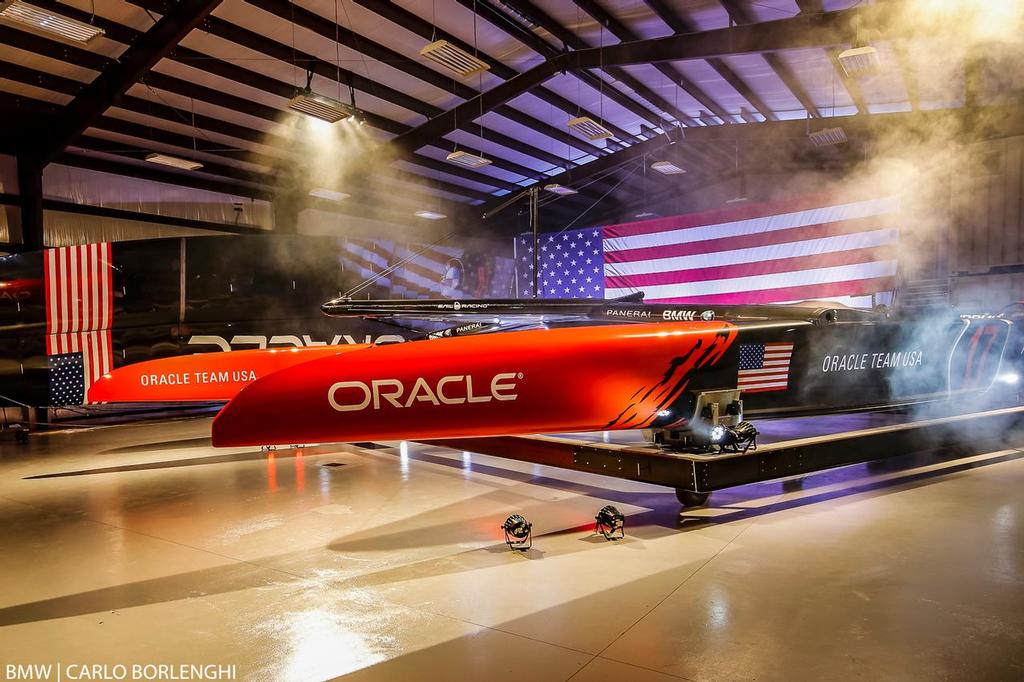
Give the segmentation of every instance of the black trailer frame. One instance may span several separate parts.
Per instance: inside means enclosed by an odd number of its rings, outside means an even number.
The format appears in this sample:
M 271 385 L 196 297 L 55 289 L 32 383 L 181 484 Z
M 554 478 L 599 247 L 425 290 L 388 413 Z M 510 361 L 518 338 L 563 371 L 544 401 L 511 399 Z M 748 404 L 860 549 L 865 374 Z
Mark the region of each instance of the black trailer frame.
M 676 488 L 680 501 L 688 506 L 703 504 L 712 491 L 763 481 L 801 475 L 832 468 L 920 452 L 940 452 L 951 457 L 966 457 L 1002 448 L 1024 445 L 1024 407 L 1013 407 L 923 420 L 772 443 L 743 452 L 721 454 L 676 452 L 656 447 L 595 442 L 561 436 L 518 436 L 432 441 L 428 442 L 468 451 Z

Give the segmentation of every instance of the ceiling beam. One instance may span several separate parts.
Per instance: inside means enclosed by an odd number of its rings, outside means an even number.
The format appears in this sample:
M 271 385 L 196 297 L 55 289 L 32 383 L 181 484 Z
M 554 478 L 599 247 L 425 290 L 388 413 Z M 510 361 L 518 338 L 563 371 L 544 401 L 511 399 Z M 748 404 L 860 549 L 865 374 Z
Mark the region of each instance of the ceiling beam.
M 851 22 L 857 10 L 844 10 L 813 17 L 800 16 L 770 22 L 716 29 L 698 33 L 637 41 L 598 48 L 589 48 L 560 54 L 465 102 L 396 137 L 394 141 L 402 149 L 415 150 L 454 130 L 457 121 L 468 116 L 478 116 L 530 89 L 559 71 L 601 68 L 609 65 L 630 64 L 689 59 L 697 59 L 741 53 L 761 52 L 811 46 L 829 46 L 847 39 L 852 33 Z
M 528 0 L 503 0 L 504 4 L 513 8 L 532 23 L 546 31 L 563 43 L 563 51 L 587 49 L 591 46 Z M 648 102 L 652 107 L 665 112 L 676 120 L 686 125 L 697 126 L 697 122 L 682 111 L 673 103 L 658 95 L 626 70 L 612 66 L 608 68 L 598 65 L 600 69 Z M 577 72 L 576 75 L 591 87 L 598 90 L 610 99 L 656 127 L 664 127 L 666 121 L 657 113 L 639 105 L 631 96 L 615 88 L 593 73 Z M 550 59 L 561 53 L 557 53 L 545 55 Z
M 665 63 L 653 65 L 655 69 L 673 83 L 674 87 L 679 87 L 725 123 L 734 123 L 734 118 L 712 98 L 673 65 Z M 573 0 L 574 3 L 622 42 L 631 42 L 640 39 L 639 35 L 630 29 L 616 18 L 595 0 Z
M 705 61 L 743 97 L 756 110 L 768 120 L 777 120 L 776 115 L 742 78 L 721 58 L 711 58 Z M 674 32 L 678 34 L 697 32 L 699 30 L 696 25 L 684 18 L 665 0 L 644 0 L 645 4 Z
M 141 83 L 207 102 L 276 123 L 287 114 L 283 111 L 151 70 Z M 167 58 L 172 59 L 283 98 L 290 98 L 294 92 L 292 85 L 179 46 Z M 101 72 L 112 60 L 101 55 L 9 27 L 0 25 L 0 41 L 10 45 Z M 15 65 L 0 63 L 0 71 L 8 74 L 11 79 L 74 96 L 82 89 L 80 82 L 31 70 Z M 420 154 L 413 154 L 408 161 L 430 168 L 440 163 L 448 174 L 499 189 L 519 190 L 519 185 L 449 164 L 445 164 Z M 254 142 L 273 143 L 274 139 L 266 133 L 249 129 L 198 115 L 195 120 L 197 127 Z M 151 105 L 141 106 L 142 99 L 125 95 L 118 106 L 180 124 L 191 124 L 191 113 L 159 105 L 160 111 L 154 111 Z M 370 125 L 394 134 L 409 130 L 408 126 L 368 112 L 367 119 Z M 436 185 L 440 181 L 446 191 L 479 199 L 478 191 L 426 177 L 426 181 Z M 118 41 L 130 41 L 142 35 L 139 31 L 133 37 L 130 29 L 121 26 L 121 31 L 115 31 Z M 198 138 L 190 141 L 184 148 L 191 150 L 200 145 L 223 147 Z M 55 4 L 47 0 L 33 0 L 33 4 L 44 7 Z M 75 19 L 75 9 L 61 7 L 61 11 Z M 106 30 L 110 23 L 97 17 L 96 24 Z M 256 162 L 267 166 L 267 156 Z M 278 147 L 287 146 L 284 140 L 277 140 Z M 511 165 L 506 169 L 515 172 L 520 167 Z M 154 131 L 151 138 L 163 131 Z
M 838 55 L 841 50 L 837 47 L 827 49 L 826 51 L 833 66 L 833 78 L 838 77 L 851 98 L 858 113 L 870 113 L 865 102 L 859 81 L 855 78 L 851 78 L 846 72 L 839 61 Z
M 780 55 L 766 53 L 761 55 L 767 64 L 800 103 L 811 117 L 819 117 L 820 113 L 801 84 L 800 84 L 793 71 Z M 749 24 L 756 23 L 754 16 L 736 0 L 720 0 L 732 20 L 737 24 Z M 815 0 L 818 8 L 813 14 L 822 14 L 821 0 Z
M 386 18 L 392 23 L 416 34 L 425 40 L 446 40 L 473 54 L 477 51 L 475 47 L 461 40 L 457 37 L 427 22 L 421 17 L 389 0 L 353 0 L 360 5 Z M 596 120 L 598 116 L 582 109 L 580 105 L 563 97 L 553 90 L 537 84 L 538 96 L 571 116 L 588 116 Z M 490 63 L 490 72 L 506 81 L 516 77 L 519 73 L 494 56 L 481 52 L 480 57 Z M 634 136 L 627 131 L 615 128 L 612 132 L 623 141 L 633 140 Z M 638 106 L 623 94 L 623 105 Z M 540 52 L 545 56 L 551 56 L 550 53 Z
M 1024 102 L 1023 94 L 1006 105 L 985 107 L 856 115 L 835 117 L 829 120 L 843 127 L 852 138 L 870 139 L 876 132 L 885 133 L 895 129 L 904 130 L 909 144 L 913 142 L 917 130 L 926 139 L 932 130 L 947 130 L 952 138 L 968 141 L 1024 134 L 1024 118 L 1019 115 Z M 622 167 L 640 157 L 652 157 L 672 151 L 673 147 L 680 147 L 683 153 L 691 153 L 694 145 L 703 142 L 730 142 L 742 149 L 745 144 L 765 144 L 771 146 L 790 141 L 800 145 L 797 149 L 809 147 L 806 135 L 806 122 L 802 120 L 782 120 L 730 126 L 712 126 L 685 130 L 685 139 L 677 132 L 662 134 L 626 149 L 550 178 L 551 182 L 573 187 L 612 169 Z M 484 214 L 503 203 L 500 197 L 481 207 Z
M 179 0 L 168 13 L 138 40 L 127 48 L 110 67 L 102 72 L 71 101 L 48 127 L 47 134 L 38 149 L 38 155 L 44 166 L 107 110 L 153 66 L 178 44 L 181 39 L 197 26 L 220 4 L 221 0 Z
M 313 70 L 316 74 L 352 87 L 413 111 L 418 106 L 433 115 L 438 109 L 400 92 L 344 69 L 340 69 L 312 55 L 268 39 L 261 35 L 225 21 L 215 16 L 209 16 L 199 30 L 254 50 L 281 61 Z M 526 178 L 540 179 L 544 174 L 524 166 L 500 159 L 494 159 L 494 166 Z M 407 130 L 409 126 L 366 112 L 370 124 L 394 134 Z M 164 0 L 128 0 L 132 4 L 158 12 L 162 10 Z M 450 151 L 456 150 L 456 143 L 440 139 L 436 145 Z M 484 154 L 481 150 L 465 145 L 458 147 L 475 154 Z
M 824 12 L 823 1 L 821 0 L 795 0 L 802 14 L 819 14 Z
M 234 160 L 240 160 L 270 169 L 280 166 L 285 160 L 243 150 L 226 150 L 223 145 L 198 137 L 192 137 L 109 116 L 103 116 L 91 127 L 125 136 L 154 141 L 184 150 L 175 154 L 187 158 L 195 158 L 193 151 Z M 0 76 L 70 94 L 80 85 L 75 81 L 0 62 Z M 6 111 L 23 111 L 33 116 L 33 121 L 41 130 L 45 130 L 47 119 L 59 111 L 58 106 L 29 98 L 0 94 L 0 106 Z M 396 169 L 378 178 L 393 178 L 421 186 L 426 182 L 438 190 L 478 200 L 491 198 L 490 194 L 446 182 L 411 174 Z M 85 135 L 75 143 L 85 149 L 115 153 L 138 159 L 154 149 L 145 149 L 120 142 Z M 246 171 L 238 167 L 213 164 L 202 158 L 196 158 L 206 166 L 206 170 L 239 181 L 251 181 L 271 186 L 277 184 L 262 173 Z M 358 196 L 373 180 L 353 180 L 346 189 Z M 405 194 L 425 200 L 435 200 L 435 197 L 424 192 L 403 188 Z M 454 211 L 459 204 L 450 204 L 446 210 Z M 377 201 L 389 199 L 378 194 Z M 512 189 L 519 190 L 519 185 L 510 185 Z M 423 157 L 424 164 L 433 160 Z
M 337 38 L 340 43 L 400 71 L 464 99 L 468 99 L 479 93 L 475 89 L 384 46 L 354 32 L 310 11 L 281 0 L 244 0 L 249 3 L 280 18 L 296 23 L 331 40 Z M 559 129 L 510 107 L 500 107 L 494 112 L 517 123 L 536 130 L 546 136 L 572 146 L 588 154 L 601 155 L 605 153 L 602 149 L 571 135 L 565 130 Z M 381 7 L 366 7 L 389 18 L 392 12 L 397 13 L 404 19 L 398 25 L 417 33 L 424 22 L 416 16 L 397 5 L 387 2 Z M 504 80 L 513 76 L 517 73 L 492 57 L 482 54 L 482 58 L 492 64 L 491 72 Z M 552 92 L 550 102 L 556 106 L 568 106 L 572 104 Z M 361 0 L 355 0 L 360 4 L 367 5 Z M 561 159 L 561 165 L 565 165 L 565 159 Z
M 905 45 L 897 40 L 891 43 L 899 63 L 900 73 L 912 111 L 920 108 L 920 97 L 918 83 L 910 57 Z

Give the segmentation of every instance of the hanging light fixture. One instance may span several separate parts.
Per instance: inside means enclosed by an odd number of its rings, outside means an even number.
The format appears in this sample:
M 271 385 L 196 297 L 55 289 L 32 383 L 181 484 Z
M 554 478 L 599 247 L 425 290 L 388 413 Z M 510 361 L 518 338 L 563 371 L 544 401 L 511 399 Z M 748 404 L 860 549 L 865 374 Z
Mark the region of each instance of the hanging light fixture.
M 491 160 L 483 156 L 473 154 L 465 151 L 457 150 L 450 153 L 446 157 L 446 161 L 469 168 L 479 168 L 491 164 Z
M 490 65 L 454 44 L 445 40 L 440 40 L 430 43 L 420 50 L 420 55 L 454 72 L 464 79 L 490 69 Z
M 26 26 L 32 29 L 54 35 L 67 40 L 82 44 L 87 44 L 98 37 L 104 35 L 104 31 L 90 24 L 75 20 L 49 11 L 19 0 L 0 0 L 0 18 Z
M 327 96 L 312 91 L 311 86 L 313 71 L 308 70 L 306 86 L 300 90 L 296 94 L 289 102 L 289 108 L 309 116 L 332 124 L 352 117 L 355 113 L 354 107 Z
M 153 152 L 149 154 L 145 157 L 145 161 L 157 164 L 176 168 L 181 170 L 194 171 L 201 169 L 203 167 L 203 163 L 190 159 L 186 159 L 171 155 Z
M 585 116 L 570 119 L 567 123 L 568 127 L 590 141 L 597 141 L 613 137 L 613 133 L 608 128 L 589 117 Z

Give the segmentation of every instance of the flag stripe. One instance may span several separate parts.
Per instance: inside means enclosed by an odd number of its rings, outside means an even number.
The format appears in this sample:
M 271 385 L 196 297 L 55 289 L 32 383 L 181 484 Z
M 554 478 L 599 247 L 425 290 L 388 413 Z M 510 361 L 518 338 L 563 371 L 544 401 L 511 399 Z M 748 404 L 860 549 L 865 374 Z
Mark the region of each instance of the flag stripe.
M 760 259 L 736 264 L 662 272 L 650 272 L 626 276 L 612 275 L 606 277 L 605 283 L 608 288 L 620 288 L 639 287 L 646 291 L 653 286 L 732 279 L 743 277 L 756 277 L 826 267 L 833 267 L 894 260 L 897 256 L 895 244 L 878 247 L 845 250 L 829 253 Z
M 805 227 L 869 217 L 892 212 L 897 206 L 895 197 L 884 198 L 790 212 L 779 213 L 780 208 L 785 211 L 785 206 L 774 207 L 771 213 L 714 223 L 694 223 L 685 216 L 677 217 L 682 224 L 679 228 L 661 231 L 655 228 L 665 219 L 652 221 L 647 230 L 640 229 L 645 223 L 634 223 L 630 236 L 622 236 L 614 226 L 605 229 L 605 251 L 609 252 L 679 243 L 695 242 L 713 239 L 771 232 L 799 227 Z
M 737 236 L 719 237 L 703 240 L 671 243 L 650 247 L 613 251 L 606 253 L 606 261 L 610 263 L 631 262 L 641 260 L 688 256 L 749 248 L 754 248 L 794 242 L 807 239 L 821 239 L 886 228 L 893 218 L 885 214 L 865 218 L 784 229 Z
M 662 248 L 655 258 L 633 260 L 629 262 L 606 262 L 605 274 L 618 276 L 665 272 L 749 263 L 783 257 L 795 257 L 886 246 L 898 240 L 898 230 L 888 227 L 824 237 L 808 238 L 804 235 L 792 240 L 782 240 L 759 246 L 700 252 L 681 256 L 670 256 Z
M 755 291 L 743 291 L 703 296 L 670 297 L 646 299 L 648 303 L 678 303 L 716 305 L 771 303 L 782 300 L 805 300 L 814 298 L 826 299 L 831 296 L 869 294 L 884 290 L 893 281 L 890 276 L 871 279 L 840 281 L 824 284 L 820 283 Z
M 690 300 L 690 296 L 704 298 L 710 295 L 740 293 L 751 295 L 764 290 L 777 290 L 812 285 L 826 286 L 831 283 L 891 277 L 896 275 L 896 262 L 884 261 L 850 265 L 818 268 L 764 275 L 740 277 L 702 282 L 647 286 L 642 289 L 648 297 L 657 300 L 668 297 Z M 606 296 L 615 297 L 631 293 L 633 289 L 606 287 Z

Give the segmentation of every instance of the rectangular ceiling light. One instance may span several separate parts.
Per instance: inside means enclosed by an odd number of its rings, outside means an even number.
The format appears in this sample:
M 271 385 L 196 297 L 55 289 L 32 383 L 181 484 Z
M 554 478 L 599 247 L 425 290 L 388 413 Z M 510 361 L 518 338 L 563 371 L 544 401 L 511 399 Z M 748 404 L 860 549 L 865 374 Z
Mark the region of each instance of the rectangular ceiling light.
M 554 194 L 564 196 L 577 194 L 578 192 L 571 188 L 555 183 L 551 184 L 545 185 L 543 189 Z
M 145 158 L 146 161 L 157 164 L 173 167 L 183 170 L 194 171 L 202 168 L 203 164 L 197 161 L 159 153 L 150 153 Z
M 877 51 L 873 46 L 862 46 L 844 50 L 838 54 L 837 59 L 848 76 L 853 77 L 866 77 L 879 73 L 880 63 Z
M 686 170 L 669 161 L 658 161 L 651 164 L 651 169 L 666 175 L 671 175 L 686 174 Z
M 446 157 L 447 161 L 469 168 L 479 168 L 492 163 L 490 159 L 463 151 L 456 151 L 449 153 Z
M 0 0 L 0 17 L 77 43 L 85 44 L 104 34 L 103 30 L 92 25 L 69 18 L 26 3 L 19 0 Z
M 447 215 L 442 213 L 425 210 L 415 211 L 414 215 L 421 218 L 432 220 L 438 220 L 443 219 L 447 217 Z
M 441 40 L 430 43 L 420 50 L 420 55 L 452 71 L 465 78 L 490 69 L 490 65 L 455 45 L 445 40 Z
M 315 93 L 308 89 L 301 91 L 289 101 L 289 107 L 294 110 L 329 123 L 334 123 L 351 117 L 354 112 L 350 106 L 332 98 Z
M 814 147 L 823 147 L 834 146 L 846 143 L 848 139 L 843 128 L 839 127 L 832 127 L 819 130 L 808 133 L 808 138 Z
M 343 192 L 322 188 L 314 188 L 309 191 L 309 195 L 314 197 L 337 202 L 350 198 L 351 195 Z
M 594 141 L 613 137 L 613 133 L 601 124 L 586 116 L 570 119 L 567 124 L 567 126 L 589 140 Z

